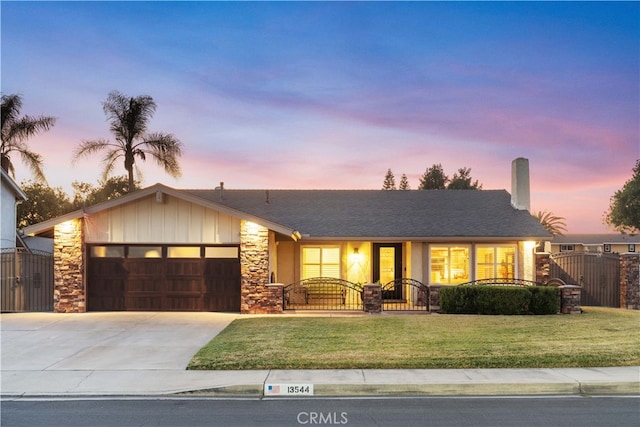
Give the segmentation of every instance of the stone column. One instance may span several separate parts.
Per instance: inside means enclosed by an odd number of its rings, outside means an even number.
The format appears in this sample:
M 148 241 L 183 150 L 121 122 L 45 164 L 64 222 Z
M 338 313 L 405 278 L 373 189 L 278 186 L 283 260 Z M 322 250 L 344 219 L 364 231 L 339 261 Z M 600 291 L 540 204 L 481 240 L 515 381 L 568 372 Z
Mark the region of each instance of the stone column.
M 54 226 L 54 313 L 78 313 L 86 311 L 86 292 L 84 280 L 84 234 L 83 219 L 76 219 Z
M 382 313 L 382 287 L 377 284 L 368 284 L 363 286 L 363 301 L 364 311 L 368 313 Z
M 620 306 L 627 309 L 640 310 L 640 254 L 624 254 L 620 256 Z
M 536 269 L 535 280 L 538 283 L 544 284 L 549 280 L 550 262 L 550 254 L 544 253 L 537 253 L 535 256 Z
M 563 314 L 579 314 L 582 312 L 581 305 L 581 295 L 582 289 L 580 286 L 572 285 L 567 285 L 563 286 L 560 286 L 561 298 L 560 312 Z
M 440 288 L 446 285 L 429 285 L 429 312 L 436 313 L 441 313 L 441 308 L 439 294 Z
M 273 295 L 267 286 L 269 283 L 269 251 L 268 228 L 242 219 L 240 233 L 241 240 L 240 247 L 241 273 L 242 280 L 241 287 L 241 313 L 248 314 L 270 313 L 272 311 L 273 303 L 270 299 Z M 283 303 L 280 297 L 280 305 Z

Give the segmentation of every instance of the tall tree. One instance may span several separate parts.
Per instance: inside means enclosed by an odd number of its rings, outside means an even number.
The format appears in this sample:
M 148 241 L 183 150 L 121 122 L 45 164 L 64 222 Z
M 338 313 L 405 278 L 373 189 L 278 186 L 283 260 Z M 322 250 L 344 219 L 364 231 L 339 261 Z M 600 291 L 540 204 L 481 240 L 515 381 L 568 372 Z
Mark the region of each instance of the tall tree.
M 558 216 L 551 212 L 547 211 L 538 211 L 534 216 L 540 223 L 552 236 L 563 235 L 563 232 L 567 231 L 566 227 L 565 218 Z
M 389 168 L 384 179 L 382 190 L 395 190 L 396 188 L 395 178 L 393 172 Z
M 22 98 L 19 94 L 1 95 L 1 131 L 0 164 L 3 169 L 12 176 L 15 177 L 15 168 L 11 158 L 11 153 L 15 152 L 19 154 L 23 162 L 31 171 L 35 179 L 41 182 L 47 182 L 43 172 L 43 161 L 42 156 L 30 150 L 26 142 L 30 138 L 41 132 L 49 130 L 55 123 L 55 118 L 48 116 L 41 116 L 33 117 L 27 115 L 20 117 L 22 106 Z
M 133 191 L 135 187 L 134 170 L 137 158 L 145 162 L 147 156 L 151 156 L 171 177 L 180 177 L 181 171 L 177 160 L 182 154 L 182 143 L 171 134 L 156 132 L 148 132 L 148 124 L 156 109 L 156 104 L 150 96 L 144 95 L 133 97 L 128 97 L 117 91 L 112 91 L 102 105 L 104 112 L 110 123 L 110 129 L 115 139 L 115 143 L 105 139 L 91 140 L 84 140 L 74 154 L 74 162 L 80 158 L 103 150 L 107 150 L 103 160 L 105 165 L 102 178 L 105 182 L 120 158 L 124 159 L 124 167 L 128 174 L 128 191 Z
M 72 184 L 74 192 L 73 205 L 77 208 L 85 206 L 89 206 L 116 198 L 128 193 L 128 177 L 124 175 L 120 176 L 111 177 L 107 180 L 99 180 L 97 188 L 88 183 L 75 181 Z M 140 184 L 137 180 L 134 184 L 134 189 L 138 189 Z
M 482 185 L 476 180 L 473 182 L 470 174 L 472 169 L 465 167 L 459 169 L 453 176 L 447 185 L 447 189 L 482 189 Z
M 408 179 L 406 175 L 407 174 L 402 174 L 398 189 L 401 190 L 410 190 L 410 187 Z
M 23 228 L 29 225 L 35 224 L 71 212 L 74 208 L 68 196 L 60 187 L 56 188 L 52 188 L 40 182 L 28 181 L 22 181 L 20 186 L 27 196 L 27 200 L 17 205 L 17 223 L 18 228 Z
M 633 176 L 624 184 L 623 188 L 619 190 L 611 197 L 609 209 L 605 214 L 604 220 L 608 224 L 612 226 L 618 231 L 622 233 L 635 234 L 640 233 L 640 159 L 638 159 L 633 169 Z
M 429 169 L 428 167 L 422 177 L 420 177 L 420 183 L 418 189 L 421 190 L 435 190 L 446 189 L 446 186 L 449 180 L 448 176 L 445 174 L 441 164 L 434 164 Z

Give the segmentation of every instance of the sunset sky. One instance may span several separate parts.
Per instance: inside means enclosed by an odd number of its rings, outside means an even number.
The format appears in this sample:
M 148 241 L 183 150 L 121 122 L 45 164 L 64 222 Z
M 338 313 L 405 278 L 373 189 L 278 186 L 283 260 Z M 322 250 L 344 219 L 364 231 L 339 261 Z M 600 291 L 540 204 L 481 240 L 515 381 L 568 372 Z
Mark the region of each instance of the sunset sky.
M 226 188 L 315 189 L 381 189 L 386 170 L 391 168 L 398 182 L 404 172 L 414 190 L 425 169 L 438 162 L 449 175 L 466 166 L 485 189 L 510 189 L 511 161 L 519 156 L 530 160 L 532 211 L 548 210 L 565 217 L 570 233 L 611 232 L 601 221 L 611 196 L 631 177 L 635 160 L 640 158 L 640 2 L 534 2 L 347 2 L 1 2 L 1 93 L 23 95 L 23 114 L 56 116 L 55 128 L 29 141 L 32 150 L 43 155 L 49 186 L 61 187 L 72 196 L 71 181 L 98 183 L 101 167 L 99 154 L 72 165 L 72 153 L 83 139 L 111 138 L 101 104 L 113 89 L 132 96 L 152 95 L 158 107 L 149 130 L 173 133 L 185 145 L 181 178 L 174 180 L 151 162 L 141 163 L 144 187 L 159 182 L 177 188 L 215 188 L 223 180 Z M 18 156 L 13 156 L 18 182 L 31 178 Z

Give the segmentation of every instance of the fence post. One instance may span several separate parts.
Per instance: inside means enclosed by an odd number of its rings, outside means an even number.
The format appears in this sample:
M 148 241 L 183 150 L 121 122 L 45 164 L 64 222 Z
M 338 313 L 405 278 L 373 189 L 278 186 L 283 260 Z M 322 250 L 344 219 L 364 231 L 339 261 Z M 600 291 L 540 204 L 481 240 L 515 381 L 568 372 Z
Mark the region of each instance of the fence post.
M 368 313 L 382 313 L 382 289 L 381 285 L 375 284 L 368 284 L 363 286 L 363 303 L 364 311 Z
M 429 306 L 428 308 L 430 313 L 441 313 L 441 309 L 439 293 L 440 289 L 446 285 L 432 285 L 434 284 L 428 286 L 429 292 L 428 300 Z
M 559 286 L 561 295 L 561 303 L 560 312 L 563 314 L 579 314 L 582 312 L 581 305 L 581 297 L 582 289 L 580 286 L 572 285 Z
M 620 258 L 620 307 L 623 308 L 635 310 L 640 310 L 640 254 L 622 254 Z

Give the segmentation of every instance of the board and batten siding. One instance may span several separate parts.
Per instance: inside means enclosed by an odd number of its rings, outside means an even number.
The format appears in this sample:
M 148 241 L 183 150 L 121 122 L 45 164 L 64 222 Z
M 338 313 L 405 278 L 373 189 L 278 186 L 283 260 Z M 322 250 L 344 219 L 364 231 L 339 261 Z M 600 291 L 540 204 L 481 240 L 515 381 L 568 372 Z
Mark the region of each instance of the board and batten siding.
M 155 195 L 149 196 L 131 203 L 102 211 L 92 215 L 86 220 L 86 243 L 170 243 L 193 244 L 203 243 L 214 244 L 240 244 L 240 219 L 205 207 L 172 197 L 165 194 L 160 202 L 156 200 Z

